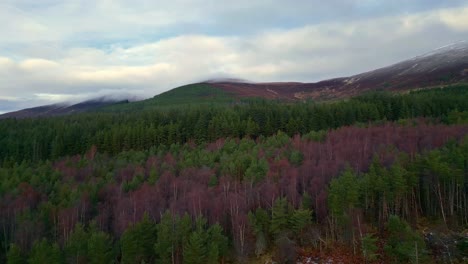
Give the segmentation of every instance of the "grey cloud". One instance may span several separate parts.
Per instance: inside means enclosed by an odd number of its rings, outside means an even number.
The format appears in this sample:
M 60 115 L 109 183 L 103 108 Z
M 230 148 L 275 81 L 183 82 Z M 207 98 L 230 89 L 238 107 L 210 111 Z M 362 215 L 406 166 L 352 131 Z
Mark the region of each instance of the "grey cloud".
M 14 45 L 25 42 L 42 42 L 46 45 L 56 42 L 72 46 L 77 43 L 88 45 L 105 45 L 127 39 L 135 41 L 154 37 L 158 38 L 176 35 L 195 34 L 235 35 L 254 34 L 272 28 L 293 28 L 308 24 L 355 21 L 375 17 L 430 10 L 443 7 L 456 7 L 466 3 L 460 0 L 448 1 L 422 0 L 410 1 L 402 0 L 388 1 L 383 4 L 379 1 L 369 0 L 337 0 L 321 1 L 299 0 L 292 2 L 282 2 L 270 0 L 253 1 L 249 0 L 227 1 L 202 0 L 184 1 L 168 1 L 128 0 L 112 1 L 96 0 L 62 1 L 4 0 L 0 6 L 0 28 L 5 38 L 0 45 Z

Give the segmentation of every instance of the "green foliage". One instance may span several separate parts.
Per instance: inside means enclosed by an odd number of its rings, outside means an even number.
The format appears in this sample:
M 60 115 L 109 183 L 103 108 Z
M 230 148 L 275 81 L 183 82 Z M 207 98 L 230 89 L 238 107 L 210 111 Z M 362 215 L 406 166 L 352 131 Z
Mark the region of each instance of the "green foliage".
M 289 220 L 290 225 L 290 229 L 297 235 L 301 234 L 305 227 L 311 224 L 312 220 L 312 211 L 308 209 L 297 209 L 296 211 L 295 209 Z
M 218 223 L 209 227 L 207 231 L 207 251 L 208 249 L 207 258 L 207 262 L 205 263 L 214 264 L 219 263 L 219 259 L 227 255 L 228 249 L 228 237 L 224 236 L 222 227 Z
M 281 234 L 289 229 L 289 215 L 290 211 L 289 209 L 289 205 L 286 199 L 287 198 L 277 198 L 273 206 L 271 214 L 272 214 L 270 228 L 270 232 L 277 237 Z
M 192 230 L 191 218 L 186 214 L 182 217 L 177 216 L 172 216 L 170 212 L 166 211 L 163 215 L 160 222 L 157 226 L 157 238 L 154 249 L 161 263 L 170 263 L 176 261 L 181 251 L 184 263 L 219 263 L 220 258 L 224 257 L 227 253 L 228 249 L 228 239 L 224 236 L 222 228 L 218 223 L 211 226 L 207 227 L 207 222 L 205 218 L 201 217 L 197 218 L 195 225 L 195 230 Z
M 297 166 L 300 166 L 302 163 L 304 158 L 302 152 L 294 150 L 290 153 L 289 160 L 293 165 Z
M 147 263 L 151 262 L 154 256 L 153 251 L 154 245 L 156 241 L 156 228 L 154 223 L 150 220 L 148 215 L 146 213 L 142 220 L 133 226 L 128 228 L 121 237 L 121 241 L 122 263 L 139 263 L 143 261 Z
M 227 103 L 233 101 L 233 97 L 230 97 L 229 94 L 220 89 L 214 87 L 208 84 L 191 84 L 177 88 L 156 96 L 152 99 L 148 103 L 154 104 L 160 107 L 163 106 L 171 106 L 183 104 L 187 104 L 194 103 L 194 100 L 197 100 L 197 104 L 204 103 Z
M 456 110 L 449 112 L 447 116 L 446 121 L 449 124 L 468 124 L 468 111 L 459 111 Z
M 56 264 L 60 264 L 64 263 L 62 255 L 59 247 L 57 243 L 51 244 L 45 239 L 40 240 L 42 241 L 36 241 L 32 248 L 28 259 L 28 263 L 33 264 L 41 264 L 45 263 Z
M 288 144 L 290 141 L 291 140 L 289 136 L 285 133 L 280 130 L 276 132 L 277 133 L 267 138 L 266 137 L 265 144 L 266 146 L 272 148 L 279 148 L 284 146 Z
M 146 111 L 163 110 L 165 111 L 185 105 L 219 105 L 231 103 L 235 101 L 234 97 L 220 89 L 214 87 L 208 84 L 198 83 L 200 84 L 191 84 L 179 87 L 155 96 L 153 98 L 133 103 L 113 105 L 100 109 L 101 112 L 116 113 L 114 112 L 120 113 L 140 111 Z
M 423 239 L 417 232 L 412 230 L 410 226 L 405 221 L 401 219 L 397 216 L 391 215 L 388 221 L 387 228 L 389 234 L 385 248 L 385 252 L 394 260 L 399 263 L 404 262 L 410 262 L 415 263 L 417 259 L 421 264 L 428 258 L 426 253 L 425 244 Z
M 86 233 L 82 224 L 76 224 L 74 229 L 65 245 L 64 249 L 67 261 L 67 262 L 72 263 L 88 263 L 87 255 L 88 257 L 88 236 L 87 231 Z
M 303 135 L 303 138 L 307 140 L 318 142 L 322 142 L 325 140 L 327 133 L 327 131 L 325 130 L 322 130 L 318 131 L 310 131 L 310 132 Z
M 87 245 L 88 259 L 90 264 L 109 263 L 113 263 L 113 256 L 112 241 L 109 235 L 103 232 L 95 230 L 91 230 Z
M 148 179 L 148 182 L 152 185 L 153 185 L 158 181 L 159 177 L 159 176 L 156 170 L 155 169 L 151 169 Z
M 265 159 L 261 159 L 259 160 L 253 160 L 250 164 L 250 165 L 245 172 L 245 179 L 249 181 L 254 183 L 263 180 L 266 175 L 268 171 L 268 163 Z
M 21 249 L 15 244 L 10 244 L 9 250 L 8 250 L 6 258 L 7 258 L 7 264 L 25 264 L 26 262 L 25 257 L 21 251 Z
M 361 238 L 361 248 L 362 254 L 366 261 L 367 261 L 371 262 L 376 260 L 378 256 L 377 251 L 378 251 L 377 240 L 372 234 L 367 234 Z
M 184 263 L 189 264 L 203 264 L 207 262 L 208 251 L 206 245 L 206 235 L 203 230 L 198 229 L 191 233 L 187 242 L 184 248 L 183 257 Z
M 210 178 L 208 184 L 211 187 L 217 186 L 218 184 L 218 179 L 216 175 L 214 173 Z
M 308 193 L 306 192 L 304 192 L 302 196 L 301 208 L 304 209 L 308 209 L 312 208 L 312 203 L 313 203 L 312 199 Z
M 270 218 L 267 211 L 261 208 L 257 208 L 255 212 L 249 212 L 248 217 L 249 217 L 249 221 L 253 229 L 256 234 L 261 233 L 268 233 L 270 224 Z
M 155 245 L 155 251 L 158 256 L 161 263 L 171 263 L 172 258 L 175 250 L 176 244 L 175 238 L 178 238 L 175 234 L 175 224 L 172 216 L 168 210 L 162 216 L 160 223 L 157 224 L 157 239 Z
M 257 208 L 255 212 L 249 212 L 248 216 L 250 224 L 253 230 L 256 237 L 255 249 L 255 253 L 257 257 L 263 254 L 267 250 L 268 246 L 268 235 L 270 231 L 270 218 L 267 211 L 261 208 Z
M 334 216 L 339 218 L 347 214 L 348 210 L 353 208 L 358 205 L 359 199 L 359 182 L 355 174 L 349 167 L 339 177 L 332 180 L 330 184 L 329 194 L 328 199 L 328 204 L 331 211 Z
M 132 191 L 136 189 L 143 183 L 144 179 L 145 178 L 141 175 L 135 175 L 132 179 L 131 181 L 123 183 L 123 191 L 127 192 Z M 153 183 L 157 180 L 153 178 L 150 183 Z
M 188 239 L 192 230 L 192 220 L 190 216 L 186 213 L 182 216 L 183 217 L 177 218 L 176 225 L 176 231 L 175 235 L 176 239 L 176 244 L 178 248 L 183 248 L 183 245 Z

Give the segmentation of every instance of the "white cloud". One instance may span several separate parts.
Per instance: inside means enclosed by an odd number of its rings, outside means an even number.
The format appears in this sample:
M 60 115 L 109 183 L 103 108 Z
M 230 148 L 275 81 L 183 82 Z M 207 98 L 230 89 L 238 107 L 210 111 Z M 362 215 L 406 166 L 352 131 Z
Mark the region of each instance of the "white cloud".
M 26 71 L 32 72 L 39 71 L 56 70 L 59 66 L 60 65 L 56 62 L 44 59 L 36 58 L 34 59 L 29 59 L 22 61 L 19 65 L 20 68 Z
M 448 26 L 454 29 L 464 32 L 468 31 L 468 7 L 466 8 L 461 8 L 457 10 L 446 10 L 439 12 L 440 20 L 443 22 Z
M 1 67 L 5 68 L 10 66 L 14 64 L 13 60 L 10 59 L 5 57 L 0 57 L 0 67 Z
M 36 93 L 35 96 L 39 100 L 47 101 L 51 103 L 60 103 L 69 101 L 74 100 L 77 98 L 67 94 L 56 94 L 40 93 Z

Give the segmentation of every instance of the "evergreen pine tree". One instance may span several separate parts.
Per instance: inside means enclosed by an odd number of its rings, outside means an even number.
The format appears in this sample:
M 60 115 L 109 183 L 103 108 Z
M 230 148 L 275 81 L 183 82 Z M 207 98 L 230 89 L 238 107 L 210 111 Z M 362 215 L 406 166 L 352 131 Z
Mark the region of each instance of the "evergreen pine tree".
M 208 235 L 207 243 L 208 241 L 207 248 L 208 251 L 207 256 L 207 263 L 212 264 L 219 263 L 220 258 L 226 255 L 228 248 L 228 239 L 223 234 L 223 229 L 219 224 L 215 224 L 210 227 L 207 231 L 207 237 Z
M 296 235 L 300 235 L 303 230 L 307 225 L 311 224 L 312 217 L 312 213 L 310 210 L 306 209 L 298 209 L 294 211 L 289 220 L 290 226 L 290 228 Z
M 373 234 L 367 234 L 361 238 L 361 249 L 365 260 L 371 262 L 376 260 L 378 256 L 377 252 L 378 248 L 377 243 L 376 245 L 377 240 L 376 238 L 371 235 Z
M 59 264 L 64 263 L 61 252 L 59 247 L 56 243 L 52 245 L 45 239 L 40 240 L 42 241 L 36 241 L 32 247 L 28 261 L 29 264 L 42 264 L 46 263 L 55 264 Z
M 206 235 L 204 231 L 205 230 L 197 229 L 190 235 L 188 240 L 184 248 L 183 255 L 183 259 L 185 264 L 203 264 L 207 263 L 207 256 L 208 254 L 206 246 Z
M 103 232 L 95 230 L 92 231 L 91 230 L 87 245 L 88 255 L 88 259 L 90 264 L 108 263 L 112 263 L 113 260 L 112 243 L 111 239 L 109 235 Z
M 308 209 L 312 208 L 312 203 L 313 203 L 312 199 L 308 193 L 309 192 L 304 192 L 303 196 L 302 197 L 301 208 L 304 209 Z
M 387 228 L 389 235 L 385 248 L 385 252 L 397 262 L 416 262 L 417 259 L 422 264 L 427 258 L 427 252 L 425 248 L 425 244 L 423 238 L 415 231 L 413 231 L 406 221 L 402 220 L 397 216 L 393 215 L 390 216 L 388 221 Z
M 175 247 L 175 240 L 177 239 L 174 228 L 174 223 L 173 218 L 169 211 L 166 211 L 163 215 L 160 221 L 156 226 L 157 232 L 157 239 L 155 245 L 155 251 L 161 263 L 171 263 L 174 255 Z
M 147 263 L 151 262 L 154 255 L 154 245 L 156 241 L 156 228 L 153 222 L 149 218 L 148 214 L 145 213 L 142 220 L 138 223 L 133 226 L 128 228 L 124 233 L 121 238 L 121 242 L 122 260 L 123 263 L 139 263 L 143 261 Z
M 67 262 L 72 263 L 88 263 L 87 257 L 88 241 L 88 235 L 81 223 L 76 224 L 74 229 L 65 245 L 64 249 L 67 261 Z
M 288 230 L 289 226 L 288 227 L 289 216 L 288 203 L 286 199 L 287 198 L 278 198 L 275 202 L 272 209 L 272 214 L 271 221 L 270 230 L 273 235 L 277 236 L 283 232 Z
M 268 246 L 268 238 L 270 223 L 270 218 L 268 214 L 265 210 L 261 208 L 257 208 L 255 212 L 249 212 L 248 216 L 250 224 L 253 230 L 256 237 L 255 250 L 257 257 L 263 254 L 266 250 Z

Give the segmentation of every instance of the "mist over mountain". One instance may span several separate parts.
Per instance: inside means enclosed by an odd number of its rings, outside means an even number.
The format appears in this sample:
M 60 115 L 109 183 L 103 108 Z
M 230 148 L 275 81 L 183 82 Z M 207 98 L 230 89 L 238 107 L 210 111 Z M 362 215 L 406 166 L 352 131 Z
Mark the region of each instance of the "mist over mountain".
M 106 106 L 117 104 L 121 104 L 128 103 L 135 100 L 134 98 L 130 99 L 114 98 L 111 96 L 106 96 L 102 97 L 96 98 L 73 104 L 74 103 L 61 103 L 49 105 L 30 108 L 25 109 L 0 115 L 0 119 L 3 118 L 24 118 L 45 117 L 66 115 L 94 111 Z

